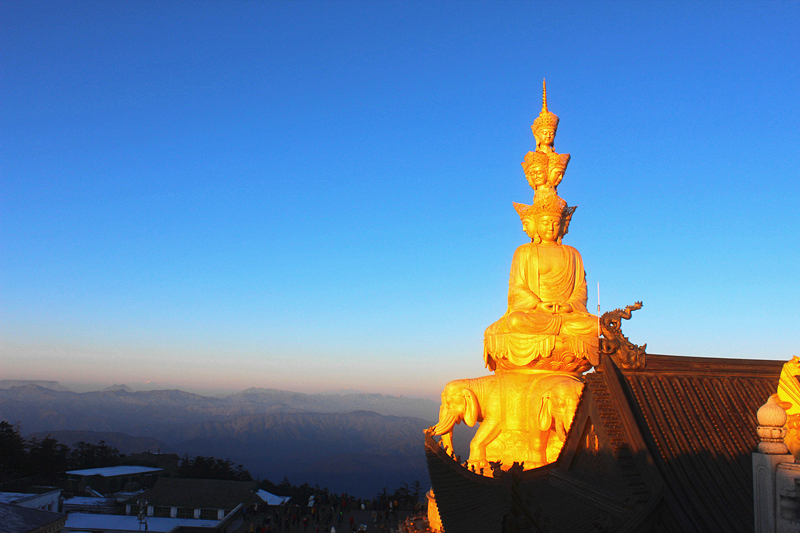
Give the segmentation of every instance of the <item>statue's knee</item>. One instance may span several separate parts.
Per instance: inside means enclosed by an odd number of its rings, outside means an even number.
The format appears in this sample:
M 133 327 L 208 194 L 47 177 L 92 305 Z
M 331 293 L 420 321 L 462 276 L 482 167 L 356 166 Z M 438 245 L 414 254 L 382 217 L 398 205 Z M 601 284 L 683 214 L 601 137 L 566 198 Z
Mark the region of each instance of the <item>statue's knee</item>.
M 507 317 L 508 326 L 511 331 L 518 331 L 524 329 L 525 321 L 526 316 L 522 313 L 517 311 L 509 314 L 508 319 Z

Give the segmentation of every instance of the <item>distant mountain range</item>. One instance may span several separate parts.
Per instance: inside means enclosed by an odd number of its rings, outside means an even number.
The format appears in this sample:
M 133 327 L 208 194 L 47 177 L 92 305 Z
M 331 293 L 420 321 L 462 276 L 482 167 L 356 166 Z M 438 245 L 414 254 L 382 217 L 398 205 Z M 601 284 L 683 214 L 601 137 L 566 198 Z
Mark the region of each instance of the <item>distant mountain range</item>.
M 135 391 L 126 385 L 122 384 L 116 384 L 109 387 L 103 389 L 103 392 L 122 391 L 129 392 L 133 392 Z
M 48 437 L 56 440 L 60 443 L 72 447 L 79 442 L 97 444 L 101 441 L 117 449 L 120 453 L 127 454 L 149 451 L 155 453 L 176 453 L 172 448 L 157 439 L 149 437 L 135 437 L 124 433 L 114 432 L 105 432 L 61 430 L 49 432 L 39 432 L 26 435 L 28 440 L 34 438 L 41 440 Z
M 420 481 L 424 488 L 428 483 L 421 431 L 435 423 L 438 416 L 438 404 L 429 400 L 371 394 L 313 395 L 269 389 L 249 389 L 224 398 L 212 398 L 175 390 L 132 392 L 120 385 L 98 392 L 77 393 L 56 390 L 29 383 L 0 390 L 0 419 L 20 425 L 23 435 L 40 438 L 49 435 L 66 444 L 82 441 L 96 443 L 102 440 L 125 453 L 146 451 L 211 456 L 230 460 L 243 466 L 255 476 L 279 482 L 286 476 L 294 484 L 307 483 L 363 497 L 373 497 L 385 487 L 392 491 L 404 482 Z
M 7 389 L 12 387 L 16 387 L 28 385 L 35 385 L 52 390 L 65 391 L 70 391 L 70 389 L 61 385 L 58 381 L 28 380 L 0 380 L 0 389 Z

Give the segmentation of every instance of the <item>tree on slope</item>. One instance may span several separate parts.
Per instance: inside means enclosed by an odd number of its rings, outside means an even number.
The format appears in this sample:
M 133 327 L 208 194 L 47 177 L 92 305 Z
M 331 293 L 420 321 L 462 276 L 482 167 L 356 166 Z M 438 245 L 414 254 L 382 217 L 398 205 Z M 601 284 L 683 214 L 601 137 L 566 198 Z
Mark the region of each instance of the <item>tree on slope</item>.
M 251 475 L 241 464 L 236 465 L 231 461 L 211 457 L 197 456 L 191 459 L 186 456 L 182 461 L 177 472 L 177 476 L 186 478 L 252 481 Z

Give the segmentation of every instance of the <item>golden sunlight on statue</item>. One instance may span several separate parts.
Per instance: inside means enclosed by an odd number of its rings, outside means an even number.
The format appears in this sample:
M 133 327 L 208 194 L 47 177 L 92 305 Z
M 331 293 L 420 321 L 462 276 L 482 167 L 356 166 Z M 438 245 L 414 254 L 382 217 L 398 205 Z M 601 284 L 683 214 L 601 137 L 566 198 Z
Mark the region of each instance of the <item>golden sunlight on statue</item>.
M 531 127 L 537 143 L 537 152 L 528 152 L 522 165 L 529 185 L 534 189 L 534 204 L 529 205 L 513 203 L 531 243 L 520 246 L 513 256 L 509 283 L 508 306 L 505 314 L 484 332 L 484 362 L 489 369 L 502 371 L 523 368 L 575 372 L 583 372 L 598 362 L 598 318 L 587 311 L 587 291 L 582 258 L 575 248 L 561 244 L 576 207 L 570 207 L 557 195 L 557 187 L 563 178 L 571 155 L 555 153 L 553 146 L 559 118 L 547 109 L 546 88 L 543 84 L 542 110 Z
M 547 96 L 545 83 L 543 80 L 543 103 L 541 112 L 531 127 L 536 143 L 536 151 L 547 154 L 554 153 L 554 142 L 559 122 L 559 118 L 547 109 Z
M 480 426 L 470 444 L 470 454 L 466 466 L 474 472 L 489 476 L 497 469 L 509 470 L 515 463 L 529 469 L 555 461 L 569 431 L 583 388 L 582 374 L 598 363 L 598 318 L 587 311 L 587 288 L 582 258 L 576 249 L 562 243 L 576 208 L 558 196 L 557 191 L 571 157 L 554 151 L 554 141 L 559 118 L 547 109 L 546 90 L 543 90 L 542 110 L 532 126 L 537 151 L 527 153 L 522 164 L 526 179 L 534 192 L 533 205 L 513 203 L 530 242 L 517 247 L 512 259 L 506 310 L 502 317 L 486 329 L 484 335 L 484 364 L 495 374 L 476 378 L 450 381 L 444 388 L 438 423 L 427 430 L 431 436 L 441 436 L 440 445 L 454 457 L 452 438 L 453 427 L 460 423 Z
M 598 345 L 597 318 L 586 310 L 587 290 L 582 259 L 577 250 L 561 243 L 575 208 L 569 207 L 555 192 L 538 191 L 532 206 L 514 204 L 523 222 L 523 228 L 533 242 L 519 246 L 513 257 L 509 282 L 508 305 L 505 314 L 484 332 L 484 361 L 491 370 L 510 370 L 523 367 L 544 370 L 556 370 L 572 372 L 586 371 L 597 362 Z

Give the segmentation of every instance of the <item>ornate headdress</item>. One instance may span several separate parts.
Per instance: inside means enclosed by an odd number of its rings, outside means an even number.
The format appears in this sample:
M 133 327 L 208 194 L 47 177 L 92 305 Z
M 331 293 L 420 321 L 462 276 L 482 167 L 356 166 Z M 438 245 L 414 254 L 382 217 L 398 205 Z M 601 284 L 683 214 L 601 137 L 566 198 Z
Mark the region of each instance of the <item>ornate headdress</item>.
M 559 169 L 565 171 L 568 164 L 571 158 L 570 154 L 561 154 L 551 153 L 549 160 L 549 167 L 551 171 L 555 169 Z
M 529 151 L 526 155 L 523 162 L 521 164 L 526 173 L 529 167 L 534 166 L 538 166 L 547 169 L 550 162 L 548 155 L 542 152 L 535 152 Z
M 558 127 L 559 119 L 554 113 L 548 111 L 547 106 L 545 81 L 543 78 L 543 102 L 542 109 L 539 115 L 535 120 L 531 128 L 535 136 L 538 129 L 546 126 L 551 127 L 555 130 Z
M 531 205 L 523 204 L 515 202 L 512 202 L 516 211 L 520 217 L 523 221 L 526 217 L 533 216 L 531 210 L 533 206 Z
M 578 206 L 570 206 L 572 207 L 567 207 L 564 213 L 563 218 L 563 232 L 562 237 L 568 233 L 568 229 L 573 215 Z
M 559 238 L 559 244 L 562 237 L 567 234 L 570 223 L 577 206 L 567 206 L 566 201 L 562 199 L 553 191 L 542 190 L 536 192 L 533 205 L 529 205 L 513 202 L 514 207 L 523 222 L 526 217 L 532 217 L 548 214 L 562 216 L 563 232 Z M 534 237 L 534 242 L 539 242 L 538 237 Z
M 562 217 L 566 216 L 568 210 L 570 209 L 567 205 L 566 201 L 559 197 L 554 191 L 543 190 L 537 192 L 534 198 L 534 202 L 530 210 L 530 214 L 537 215 L 546 215 L 544 214 L 557 215 Z
M 567 206 L 566 201 L 559 197 L 554 191 L 543 190 L 536 193 L 534 199 L 534 203 L 526 213 L 530 215 L 557 215 L 562 217 L 564 228 L 563 234 L 567 235 L 569 224 L 577 206 Z

